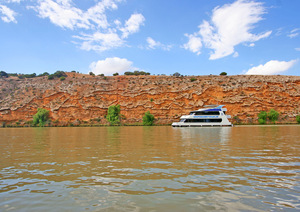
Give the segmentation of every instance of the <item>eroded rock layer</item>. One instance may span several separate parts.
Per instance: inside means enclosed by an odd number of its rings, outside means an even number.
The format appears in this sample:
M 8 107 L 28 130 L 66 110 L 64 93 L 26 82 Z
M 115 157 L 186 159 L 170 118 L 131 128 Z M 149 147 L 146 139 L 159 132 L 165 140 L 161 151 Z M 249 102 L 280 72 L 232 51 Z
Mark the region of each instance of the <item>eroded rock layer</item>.
M 102 124 L 106 124 L 105 116 L 109 106 L 118 104 L 121 106 L 122 122 L 129 123 L 141 122 L 145 112 L 149 111 L 155 116 L 157 124 L 167 124 L 177 120 L 182 115 L 208 104 L 225 104 L 229 113 L 234 118 L 233 122 L 240 121 L 244 123 L 257 123 L 257 113 L 263 110 L 267 111 L 273 108 L 281 113 L 279 122 L 286 123 L 295 122 L 296 115 L 300 114 L 300 76 L 248 76 L 244 75 L 236 76 L 188 76 L 184 77 L 162 76 L 123 76 L 107 77 L 93 76 L 74 73 L 67 73 L 68 77 L 62 82 L 58 79 L 50 80 L 46 77 L 39 77 L 28 79 L 20 79 L 16 77 L 0 78 L 0 122 L 11 123 L 21 120 L 30 121 L 39 107 L 49 110 L 51 119 L 62 124 L 78 122 L 89 122 L 95 119 Z

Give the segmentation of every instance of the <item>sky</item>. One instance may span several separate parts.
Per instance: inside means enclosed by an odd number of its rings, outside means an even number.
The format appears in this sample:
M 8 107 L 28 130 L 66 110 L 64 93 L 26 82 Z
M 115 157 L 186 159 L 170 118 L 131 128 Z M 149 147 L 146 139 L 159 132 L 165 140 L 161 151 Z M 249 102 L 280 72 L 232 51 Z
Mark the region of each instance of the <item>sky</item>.
M 156 75 L 160 74 L 171 75 L 177 72 L 183 75 L 217 75 L 224 71 L 230 75 L 241 75 L 245 74 L 258 75 L 289 75 L 300 76 L 300 0 L 162 0 L 0 0 L 0 70 L 10 73 L 39 74 L 46 72 L 53 73 L 58 70 L 100 74 L 111 75 L 116 72 L 122 74 L 127 71 L 145 71 Z

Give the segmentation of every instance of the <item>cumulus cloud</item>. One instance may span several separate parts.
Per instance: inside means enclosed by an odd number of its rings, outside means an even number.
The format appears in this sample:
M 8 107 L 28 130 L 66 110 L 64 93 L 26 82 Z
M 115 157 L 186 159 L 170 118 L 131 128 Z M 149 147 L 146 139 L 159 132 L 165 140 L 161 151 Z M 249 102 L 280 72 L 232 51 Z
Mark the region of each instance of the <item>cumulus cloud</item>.
M 141 14 L 132 14 L 130 18 L 126 21 L 125 25 L 121 30 L 123 33 L 122 37 L 125 38 L 126 38 L 131 34 L 138 32 L 141 25 L 143 25 L 145 20 L 144 16 Z
M 128 60 L 123 58 L 114 57 L 112 58 L 107 58 L 104 60 L 100 60 L 96 62 L 91 63 L 90 67 L 90 71 L 94 72 L 93 73 L 99 75 L 97 74 L 111 75 L 115 73 L 123 74 L 123 73 L 127 71 L 131 71 L 133 69 L 132 65 L 133 63 L 132 62 Z
M 202 43 L 201 38 L 196 35 L 198 34 L 193 34 L 191 35 L 185 34 L 186 38 L 187 36 L 189 40 L 188 43 L 184 44 L 184 46 L 183 46 L 186 50 L 190 50 L 192 52 L 197 54 L 197 55 L 201 54 Z
M 265 9 L 262 3 L 258 2 L 242 0 L 238 0 L 231 4 L 227 4 L 221 7 L 216 7 L 213 11 L 210 22 L 205 20 L 199 26 L 199 31 L 190 35 L 186 35 L 189 39 L 188 43 L 184 45 L 184 48 L 200 55 L 200 52 L 202 45 L 213 50 L 210 56 L 210 60 L 218 59 L 235 53 L 234 47 L 242 43 L 252 42 L 252 43 L 269 36 L 273 31 L 269 31 L 259 34 L 253 34 L 250 32 L 254 27 L 255 24 L 262 20 L 262 16 L 265 12 Z
M 295 65 L 298 61 L 299 60 L 292 60 L 287 62 L 285 61 L 272 60 L 266 63 L 267 64 L 257 66 L 250 69 L 244 74 L 249 75 L 269 75 L 278 74 L 282 72 L 286 71 Z
M 90 29 L 95 28 L 107 28 L 108 24 L 105 12 L 108 9 L 117 9 L 116 3 L 119 0 L 104 0 L 98 3 L 94 6 L 90 8 L 86 11 L 84 11 L 74 6 L 72 0 L 39 0 L 38 6 L 30 7 L 37 12 L 41 18 L 48 18 L 54 24 L 58 26 L 63 28 L 67 28 L 73 30 L 76 28 Z
M 4 5 L 0 5 L 0 13 L 2 21 L 6 22 L 7 23 L 14 22 L 12 23 L 17 23 L 17 21 L 15 17 L 18 14 L 6 6 Z
M 82 34 L 79 36 L 74 36 L 74 38 L 76 38 L 83 41 L 80 45 L 80 48 L 84 50 L 88 51 L 92 50 L 101 52 L 104 51 L 114 48 L 120 47 L 124 44 L 124 40 L 120 38 L 118 34 L 112 31 L 104 33 L 98 32 L 96 32 L 92 34 Z
M 147 48 L 149 49 L 153 49 L 160 48 L 164 50 L 169 51 L 172 47 L 172 45 L 166 45 L 154 40 L 153 38 L 149 37 L 148 37 L 146 41 L 147 41 Z
M 117 4 L 124 0 L 104 0 L 100 1 L 85 11 L 77 7 L 73 2 L 73 0 L 39 0 L 37 5 L 30 8 L 35 10 L 41 18 L 49 19 L 50 22 L 62 28 L 72 30 L 78 33 L 72 37 L 78 39 L 72 43 L 76 43 L 81 49 L 89 51 L 91 50 L 100 52 L 119 47 L 124 46 L 129 35 L 138 32 L 140 28 L 144 23 L 145 19 L 142 14 L 134 13 L 130 17 L 123 25 L 120 20 L 109 21 L 106 14 L 107 10 L 115 10 L 119 8 Z

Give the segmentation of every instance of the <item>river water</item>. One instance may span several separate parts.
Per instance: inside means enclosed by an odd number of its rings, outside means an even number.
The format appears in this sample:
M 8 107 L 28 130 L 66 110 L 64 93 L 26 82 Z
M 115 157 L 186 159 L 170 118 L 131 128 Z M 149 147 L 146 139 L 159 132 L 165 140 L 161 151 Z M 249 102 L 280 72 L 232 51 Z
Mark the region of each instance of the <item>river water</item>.
M 241 126 L 230 128 L 173 128 L 169 126 L 157 127 L 114 127 L 70 128 L 26 128 L 0 129 L 0 211 L 298 211 L 300 207 L 300 126 Z

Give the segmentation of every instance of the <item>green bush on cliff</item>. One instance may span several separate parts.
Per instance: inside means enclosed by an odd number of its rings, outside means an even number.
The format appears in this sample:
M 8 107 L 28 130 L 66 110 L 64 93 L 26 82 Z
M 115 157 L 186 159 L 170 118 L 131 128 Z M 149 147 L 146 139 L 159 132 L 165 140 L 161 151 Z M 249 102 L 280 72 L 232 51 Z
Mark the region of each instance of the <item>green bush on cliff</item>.
M 120 105 L 113 105 L 108 108 L 108 112 L 106 118 L 108 122 L 112 125 L 119 125 L 120 123 Z
M 272 109 L 270 109 L 269 112 L 263 111 L 261 111 L 258 115 L 258 120 L 259 124 L 265 124 L 267 121 L 267 119 L 272 122 L 274 123 L 278 120 L 279 114 L 276 110 Z
M 67 74 L 63 71 L 56 71 L 54 74 L 48 75 L 48 79 L 51 80 L 55 78 L 67 77 Z
M 275 124 L 276 121 L 278 120 L 279 114 L 276 110 L 272 109 L 267 113 L 267 115 L 268 119 Z
M 296 118 L 297 123 L 300 124 L 300 115 L 297 115 Z
M 262 119 L 258 119 L 259 124 L 265 124 L 266 122 L 266 120 Z
M 37 112 L 33 117 L 33 122 L 34 126 L 35 126 L 39 125 L 37 126 L 43 127 L 45 125 L 49 118 L 49 111 L 45 109 L 41 108 L 38 108 Z
M 154 123 L 154 115 L 152 115 L 148 110 L 143 117 L 143 125 L 146 126 L 152 126 Z
M 0 71 L 0 77 L 2 77 L 7 78 L 8 76 L 8 74 L 4 71 Z
M 258 120 L 259 124 L 265 124 L 267 119 L 267 112 L 263 111 L 261 111 L 258 115 Z

